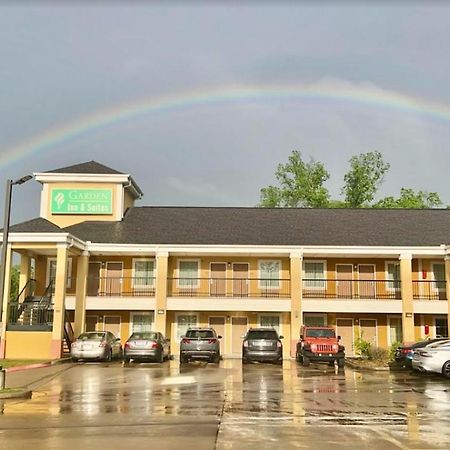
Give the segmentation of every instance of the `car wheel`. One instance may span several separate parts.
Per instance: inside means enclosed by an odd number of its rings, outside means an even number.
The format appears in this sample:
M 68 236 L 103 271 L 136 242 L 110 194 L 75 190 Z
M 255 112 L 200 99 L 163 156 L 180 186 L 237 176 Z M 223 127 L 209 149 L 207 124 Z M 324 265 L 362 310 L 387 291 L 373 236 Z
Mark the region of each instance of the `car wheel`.
M 107 350 L 106 353 L 104 360 L 107 362 L 110 362 L 112 359 L 112 350 L 110 349 L 111 350 Z
M 157 358 L 158 363 L 163 363 L 164 361 L 164 354 L 162 350 L 161 350 L 159 354 L 158 359 Z
M 303 356 L 302 360 L 303 360 L 302 362 L 303 366 L 308 367 L 310 364 L 310 359 L 307 357 Z
M 283 363 L 283 361 L 284 360 L 280 359 L 276 361 L 277 366 L 278 365 L 282 365 Z
M 186 358 L 182 355 L 180 353 L 180 364 L 183 364 L 187 362 L 187 358 Z
M 125 356 L 123 359 L 124 363 L 129 363 L 130 361 L 130 357 Z
M 243 366 L 244 364 L 248 364 L 248 360 L 244 358 L 242 358 L 242 362 Z
M 212 359 L 211 362 L 217 364 L 221 363 L 220 362 L 220 353 L 216 354 Z
M 302 361 L 301 362 L 301 358 L 300 354 L 297 353 L 296 356 L 296 358 L 295 358 L 298 363 L 301 363 Z
M 76 363 L 77 361 L 78 363 L 78 358 L 72 357 L 72 362 Z
M 338 366 L 339 368 L 343 368 L 345 366 L 345 362 L 344 358 L 340 358 L 338 361 Z
M 442 373 L 445 377 L 450 378 L 450 361 L 448 361 L 443 365 L 442 372 Z

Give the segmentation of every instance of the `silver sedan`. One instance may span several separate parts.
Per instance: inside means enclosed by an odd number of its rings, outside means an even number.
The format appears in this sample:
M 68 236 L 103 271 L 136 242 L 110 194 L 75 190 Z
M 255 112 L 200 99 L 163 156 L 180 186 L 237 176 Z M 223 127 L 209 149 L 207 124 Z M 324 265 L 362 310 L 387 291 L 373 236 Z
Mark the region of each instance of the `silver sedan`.
M 442 374 L 448 378 L 450 378 L 450 340 L 436 343 L 423 348 L 415 349 L 412 361 L 412 368 L 424 372 L 430 372 Z
M 111 332 L 103 331 L 105 332 L 90 332 L 82 333 L 71 345 L 70 353 L 72 360 L 76 361 L 80 359 L 94 359 L 108 361 L 114 358 L 122 358 L 122 348 L 120 338 L 116 338 Z

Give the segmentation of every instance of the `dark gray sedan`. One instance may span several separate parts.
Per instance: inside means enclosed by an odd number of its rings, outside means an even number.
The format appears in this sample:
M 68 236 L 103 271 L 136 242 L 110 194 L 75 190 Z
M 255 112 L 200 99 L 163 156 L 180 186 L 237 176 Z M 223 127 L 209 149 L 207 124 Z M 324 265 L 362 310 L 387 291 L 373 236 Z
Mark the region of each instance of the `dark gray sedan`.
M 220 360 L 220 342 L 221 336 L 217 336 L 216 331 L 212 328 L 189 328 L 186 333 L 186 335 L 182 337 L 180 345 L 180 363 L 185 363 L 192 359 L 206 360 L 210 362 L 218 363 Z
M 162 363 L 166 359 L 170 359 L 170 345 L 168 340 L 159 332 L 135 332 L 129 337 L 124 346 L 124 361 L 128 363 L 131 359 L 136 360 L 150 360 Z

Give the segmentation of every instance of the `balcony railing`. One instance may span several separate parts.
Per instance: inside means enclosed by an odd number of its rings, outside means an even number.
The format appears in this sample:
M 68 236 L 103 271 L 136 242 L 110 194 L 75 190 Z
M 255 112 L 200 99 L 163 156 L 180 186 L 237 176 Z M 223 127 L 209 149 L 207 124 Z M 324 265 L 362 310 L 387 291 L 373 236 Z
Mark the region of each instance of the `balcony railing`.
M 348 280 L 326 279 L 303 279 L 303 298 L 358 299 L 362 300 L 379 299 L 401 299 L 401 294 L 400 281 L 384 280 Z
M 447 300 L 446 289 L 446 281 L 444 280 L 426 281 L 428 280 L 421 280 L 417 281 L 413 281 L 413 298 L 417 300 Z
M 155 277 L 87 277 L 87 295 L 90 296 L 155 296 Z
M 290 297 L 290 279 L 240 278 L 168 278 L 168 296 L 171 297 L 257 297 L 269 298 L 285 298 Z

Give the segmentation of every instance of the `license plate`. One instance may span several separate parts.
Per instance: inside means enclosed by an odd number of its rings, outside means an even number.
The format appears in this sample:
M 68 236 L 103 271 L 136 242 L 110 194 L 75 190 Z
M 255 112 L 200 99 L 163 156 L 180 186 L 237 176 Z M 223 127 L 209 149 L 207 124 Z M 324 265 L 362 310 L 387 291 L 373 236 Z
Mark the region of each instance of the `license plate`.
M 146 345 L 146 341 L 140 340 L 141 341 L 136 341 L 133 343 L 137 346 L 144 346 Z
M 82 350 L 90 350 L 92 349 L 92 345 L 88 345 L 90 344 L 86 345 L 86 344 L 82 346 L 81 349 Z

